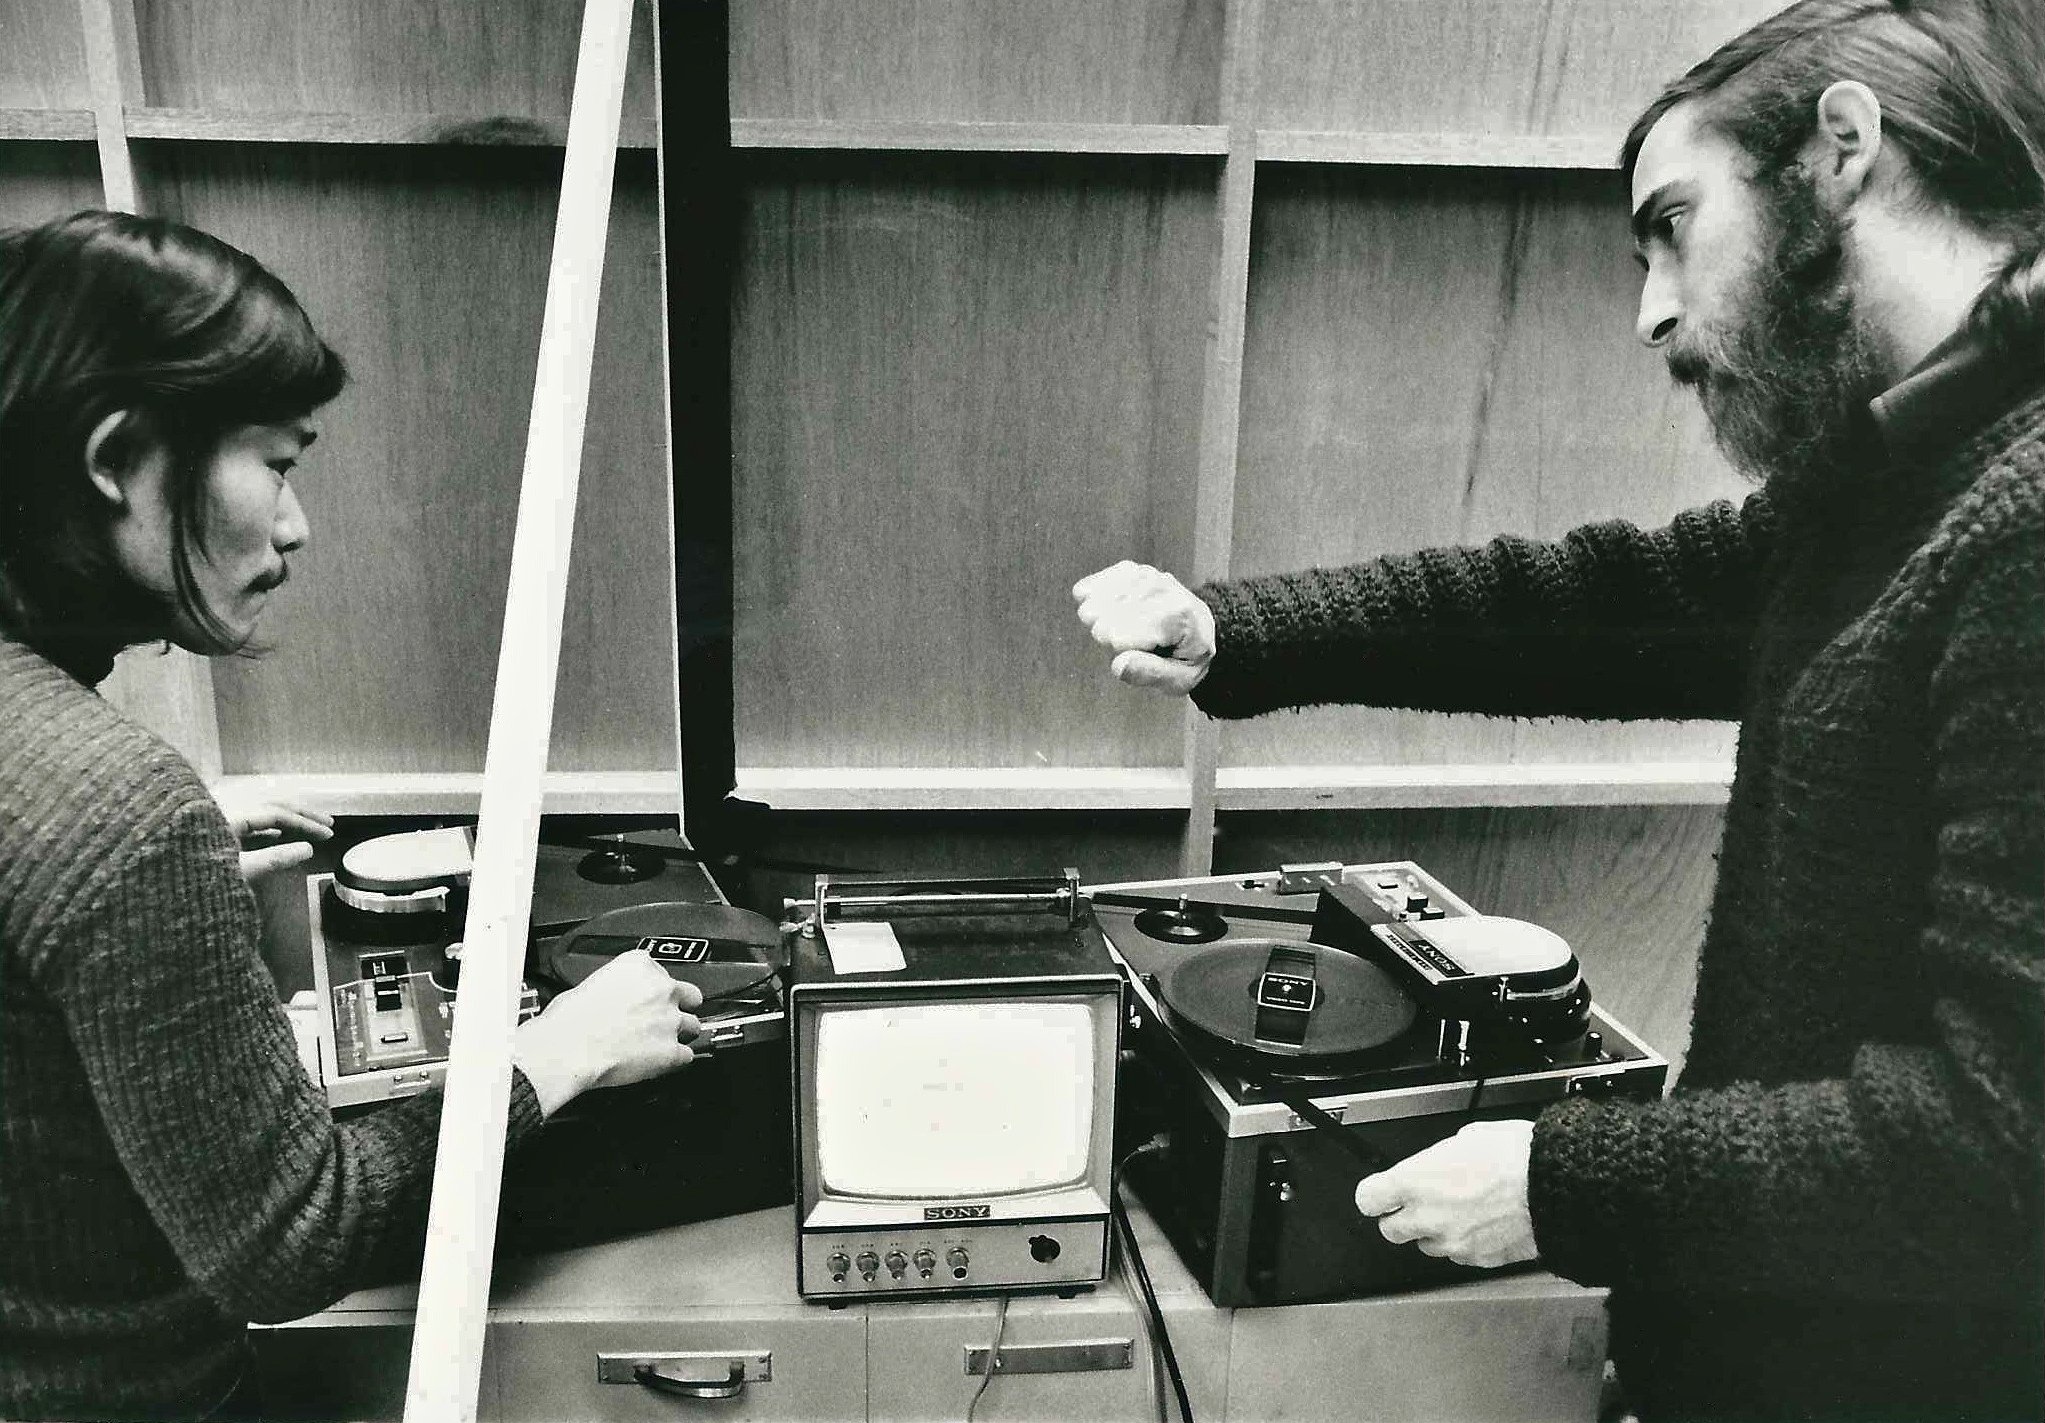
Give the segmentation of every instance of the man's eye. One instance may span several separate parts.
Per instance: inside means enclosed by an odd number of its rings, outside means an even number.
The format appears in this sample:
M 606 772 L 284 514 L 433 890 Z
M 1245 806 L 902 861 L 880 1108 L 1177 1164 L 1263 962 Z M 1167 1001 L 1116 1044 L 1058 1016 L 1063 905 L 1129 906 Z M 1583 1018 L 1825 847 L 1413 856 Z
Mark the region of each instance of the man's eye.
M 1654 235 L 1664 242 L 1671 243 L 1675 241 L 1679 226 L 1688 216 L 1684 209 L 1670 209 L 1661 214 L 1656 220 L 1653 229 Z

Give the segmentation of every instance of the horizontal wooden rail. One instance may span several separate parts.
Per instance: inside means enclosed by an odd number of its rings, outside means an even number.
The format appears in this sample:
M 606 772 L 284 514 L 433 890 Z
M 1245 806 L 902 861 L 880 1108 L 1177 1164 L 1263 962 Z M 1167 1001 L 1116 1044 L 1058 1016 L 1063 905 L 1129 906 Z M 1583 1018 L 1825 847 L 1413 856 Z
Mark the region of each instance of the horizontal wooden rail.
M 1706 760 L 1650 763 L 1614 763 L 1231 767 L 1217 772 L 1217 801 L 1223 810 L 1363 809 L 1479 806 L 1719 804 L 1725 801 L 1732 774 L 1731 761 Z
M 92 141 L 96 134 L 96 120 L 92 110 L 0 108 L 0 140 L 59 141 Z
M 987 768 L 738 768 L 737 796 L 786 810 L 1185 810 L 1190 804 L 1189 780 L 1182 766 L 1147 768 L 1095 767 Z
M 338 815 L 472 815 L 478 811 L 483 777 L 480 772 L 420 773 L 309 773 L 237 774 L 220 777 L 216 788 L 246 798 L 299 801 Z M 678 775 L 672 771 L 638 772 L 548 772 L 542 782 L 542 811 L 550 815 L 593 814 L 673 814 L 681 791 Z
M 1388 133 L 1261 130 L 1257 147 L 1262 160 L 1379 166 L 1419 166 L 1518 169 L 1617 170 L 1618 135 L 1543 136 L 1484 133 Z
M 130 139 L 257 143 L 562 147 L 566 138 L 566 123 L 560 119 L 510 115 L 270 112 L 130 106 L 125 115 L 125 129 Z M 655 122 L 649 117 L 624 123 L 618 147 L 650 150 L 654 145 Z
M 765 149 L 896 150 L 980 152 L 1038 152 L 1212 156 L 1228 151 L 1228 129 L 1215 125 L 1159 125 L 1099 123 L 1021 123 L 929 121 L 821 121 L 735 118 L 731 123 L 731 144 L 738 148 Z

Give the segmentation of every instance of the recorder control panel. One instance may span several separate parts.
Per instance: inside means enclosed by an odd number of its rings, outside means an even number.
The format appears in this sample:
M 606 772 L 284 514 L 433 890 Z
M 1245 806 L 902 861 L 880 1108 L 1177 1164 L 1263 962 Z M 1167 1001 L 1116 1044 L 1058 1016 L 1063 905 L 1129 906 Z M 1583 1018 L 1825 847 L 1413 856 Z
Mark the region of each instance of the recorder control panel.
M 1104 1276 L 1107 1242 L 1103 1220 L 1034 1220 L 983 1224 L 935 1223 L 932 1230 L 871 1229 L 817 1230 L 802 1234 L 797 1262 L 799 1291 L 806 1297 L 955 1294 L 1019 1288 L 1089 1288 Z

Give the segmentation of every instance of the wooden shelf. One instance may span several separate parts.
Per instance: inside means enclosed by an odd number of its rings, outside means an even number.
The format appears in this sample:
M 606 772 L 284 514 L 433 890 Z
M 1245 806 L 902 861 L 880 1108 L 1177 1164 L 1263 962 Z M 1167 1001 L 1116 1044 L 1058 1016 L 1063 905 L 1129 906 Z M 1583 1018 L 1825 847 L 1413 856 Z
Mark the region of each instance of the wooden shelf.
M 94 113 L 89 110 L 0 109 L 0 141 L 17 140 L 41 141 L 56 140 L 92 141 L 96 133 Z
M 1184 768 L 1054 767 L 759 768 L 739 767 L 735 795 L 786 810 L 1185 810 L 1190 803 L 1189 783 Z
M 566 134 L 565 121 L 508 115 L 321 113 L 238 111 L 144 107 L 125 109 L 125 132 L 130 139 L 302 144 L 563 147 Z M 655 145 L 655 124 L 650 118 L 628 119 L 620 132 L 620 148 L 649 149 Z M 85 121 L 90 137 L 91 115 Z
M 1161 125 L 1090 123 L 1021 123 L 929 121 L 825 121 L 733 119 L 730 138 L 734 148 L 872 151 L 1027 152 L 1217 156 L 1228 152 L 1228 128 L 1216 125 Z
M 214 788 L 246 798 L 299 800 L 336 815 L 472 815 L 478 811 L 483 777 L 481 772 L 417 773 L 372 773 L 234 774 L 219 778 Z M 639 772 L 551 772 L 544 777 L 542 811 L 547 814 L 675 814 L 680 804 L 679 778 L 673 771 Z
M 1378 166 L 1411 166 L 1616 171 L 1619 137 L 1606 135 L 1545 136 L 1484 133 L 1391 133 L 1261 130 L 1256 141 L 1260 160 Z
M 1284 766 L 1223 768 L 1217 772 L 1217 801 L 1221 810 L 1371 809 L 1538 806 L 1711 805 L 1725 802 L 1733 771 L 1729 761 L 1586 764 L 1489 764 Z

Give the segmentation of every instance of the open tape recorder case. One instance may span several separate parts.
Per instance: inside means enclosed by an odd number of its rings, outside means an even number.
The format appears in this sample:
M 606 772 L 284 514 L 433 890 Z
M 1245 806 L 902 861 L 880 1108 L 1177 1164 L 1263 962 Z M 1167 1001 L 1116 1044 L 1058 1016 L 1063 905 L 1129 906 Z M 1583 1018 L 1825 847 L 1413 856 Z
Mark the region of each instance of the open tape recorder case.
M 1565 1095 L 1593 1093 L 1656 1099 L 1665 1084 L 1667 1062 L 1592 1003 L 1575 957 L 1559 937 L 1518 920 L 1483 917 L 1414 863 L 1296 866 L 1269 873 L 1096 886 L 1090 891 L 1100 923 L 1132 986 L 1124 1056 L 1118 1152 L 1155 1138 L 1162 1148 L 1130 1159 L 1128 1179 L 1217 1306 L 1288 1304 L 1440 1283 L 1481 1273 L 1386 1241 L 1352 1204 L 1357 1180 L 1449 1136 L 1474 1119 L 1530 1118 Z

